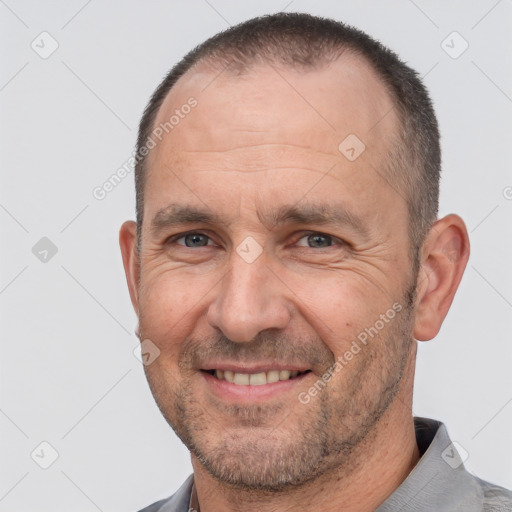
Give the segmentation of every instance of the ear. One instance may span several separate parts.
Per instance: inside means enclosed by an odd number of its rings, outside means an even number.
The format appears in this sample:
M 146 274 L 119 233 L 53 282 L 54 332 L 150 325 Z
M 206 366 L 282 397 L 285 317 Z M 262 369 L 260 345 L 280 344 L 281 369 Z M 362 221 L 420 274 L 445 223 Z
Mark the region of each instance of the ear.
M 469 239 L 465 223 L 458 215 L 450 214 L 435 222 L 428 234 L 422 248 L 420 258 L 420 267 L 417 284 L 417 298 L 414 331 L 414 338 L 420 341 L 426 341 L 435 337 L 438 333 L 451 304 L 464 272 L 469 256 Z
M 133 307 L 138 317 L 139 311 L 138 301 L 139 295 L 139 281 L 140 263 L 139 256 L 137 252 L 137 227 L 135 222 L 126 220 L 120 228 L 119 237 L 120 246 L 126 278 Z

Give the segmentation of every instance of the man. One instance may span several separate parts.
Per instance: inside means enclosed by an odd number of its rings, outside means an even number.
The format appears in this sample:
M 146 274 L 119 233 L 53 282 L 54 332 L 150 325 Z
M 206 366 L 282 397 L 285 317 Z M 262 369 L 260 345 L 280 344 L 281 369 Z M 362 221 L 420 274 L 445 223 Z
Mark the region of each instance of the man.
M 206 41 L 177 64 L 157 89 L 141 120 L 137 152 L 137 223 L 127 222 L 121 227 L 120 242 L 132 302 L 138 316 L 140 341 L 156 356 L 145 366 L 148 382 L 163 415 L 190 451 L 194 473 L 174 496 L 148 507 L 145 511 L 277 511 L 292 510 L 355 511 L 451 511 L 512 510 L 512 493 L 466 473 L 442 423 L 411 416 L 416 342 L 435 338 L 449 309 L 469 257 L 469 241 L 464 221 L 454 213 L 437 220 L 440 163 L 439 132 L 429 96 L 415 73 L 387 49 L 363 33 L 337 22 L 301 14 L 279 14 L 247 21 Z

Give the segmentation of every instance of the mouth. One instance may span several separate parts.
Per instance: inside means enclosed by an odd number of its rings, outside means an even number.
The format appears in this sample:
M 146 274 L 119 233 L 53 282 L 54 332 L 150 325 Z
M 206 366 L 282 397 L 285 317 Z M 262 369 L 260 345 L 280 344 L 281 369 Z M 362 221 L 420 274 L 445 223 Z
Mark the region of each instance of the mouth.
M 242 373 L 229 370 L 215 369 L 209 370 L 201 370 L 205 373 L 220 381 L 225 381 L 238 386 L 260 386 L 268 384 L 273 384 L 282 381 L 288 381 L 297 379 L 312 371 L 308 369 L 304 371 L 283 369 L 271 369 L 264 371 L 259 371 L 255 373 Z

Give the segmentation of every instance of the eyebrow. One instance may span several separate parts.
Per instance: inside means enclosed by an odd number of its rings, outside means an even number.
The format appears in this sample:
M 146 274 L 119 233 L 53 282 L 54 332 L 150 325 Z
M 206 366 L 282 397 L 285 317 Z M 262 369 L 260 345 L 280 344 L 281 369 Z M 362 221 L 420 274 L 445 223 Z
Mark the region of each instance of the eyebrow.
M 213 212 L 188 205 L 171 204 L 157 211 L 151 222 L 150 229 L 153 235 L 156 235 L 160 232 L 168 228 L 176 225 L 193 224 L 206 224 L 210 225 L 223 224 L 221 218 Z
M 341 205 L 333 205 L 309 203 L 299 205 L 283 205 L 276 210 L 272 210 L 264 213 L 258 211 L 257 215 L 259 220 L 269 229 L 288 224 L 299 224 L 332 225 L 347 226 L 368 240 L 371 234 L 368 227 L 362 218 Z M 230 224 L 218 215 L 209 210 L 188 205 L 171 204 L 157 211 L 151 222 L 150 229 L 153 235 L 157 235 L 162 231 L 174 226 L 190 224 L 225 225 Z
M 370 230 L 362 218 L 341 205 L 336 205 L 309 203 L 299 205 L 284 205 L 277 209 L 266 214 L 262 214 L 258 213 L 258 217 L 263 224 L 275 227 L 285 224 L 306 224 L 347 226 L 367 239 L 370 237 Z

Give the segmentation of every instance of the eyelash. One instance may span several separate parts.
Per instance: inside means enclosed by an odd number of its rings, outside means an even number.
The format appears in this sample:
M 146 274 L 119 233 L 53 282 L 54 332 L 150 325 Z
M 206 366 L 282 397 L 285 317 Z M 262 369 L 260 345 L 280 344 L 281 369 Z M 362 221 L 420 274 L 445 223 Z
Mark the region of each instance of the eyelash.
M 174 243 L 176 242 L 180 239 L 184 238 L 189 235 L 199 235 L 208 237 L 209 240 L 213 240 L 212 239 L 208 234 L 196 231 L 191 231 L 183 233 L 174 236 L 170 238 L 166 241 L 166 244 Z M 181 245 L 184 247 L 191 248 L 183 244 L 179 244 L 177 245 Z
M 297 239 L 295 243 L 303 239 L 312 235 L 316 235 L 331 238 L 332 245 L 325 247 L 320 247 L 320 249 L 324 249 L 332 247 L 337 244 L 345 246 L 349 245 L 344 241 L 332 235 L 316 231 L 309 231 L 304 233 Z M 208 234 L 197 231 L 188 231 L 190 232 L 181 233 L 173 236 L 166 240 L 165 245 L 175 243 L 179 240 L 184 238 L 189 235 L 199 235 L 208 237 L 209 240 L 212 241 L 212 239 Z M 177 244 L 181 246 L 192 249 L 194 247 L 189 247 L 184 244 Z M 313 249 L 315 247 L 299 246 L 305 248 Z M 212 246 L 207 244 L 206 246 L 198 246 L 201 247 L 210 247 Z

